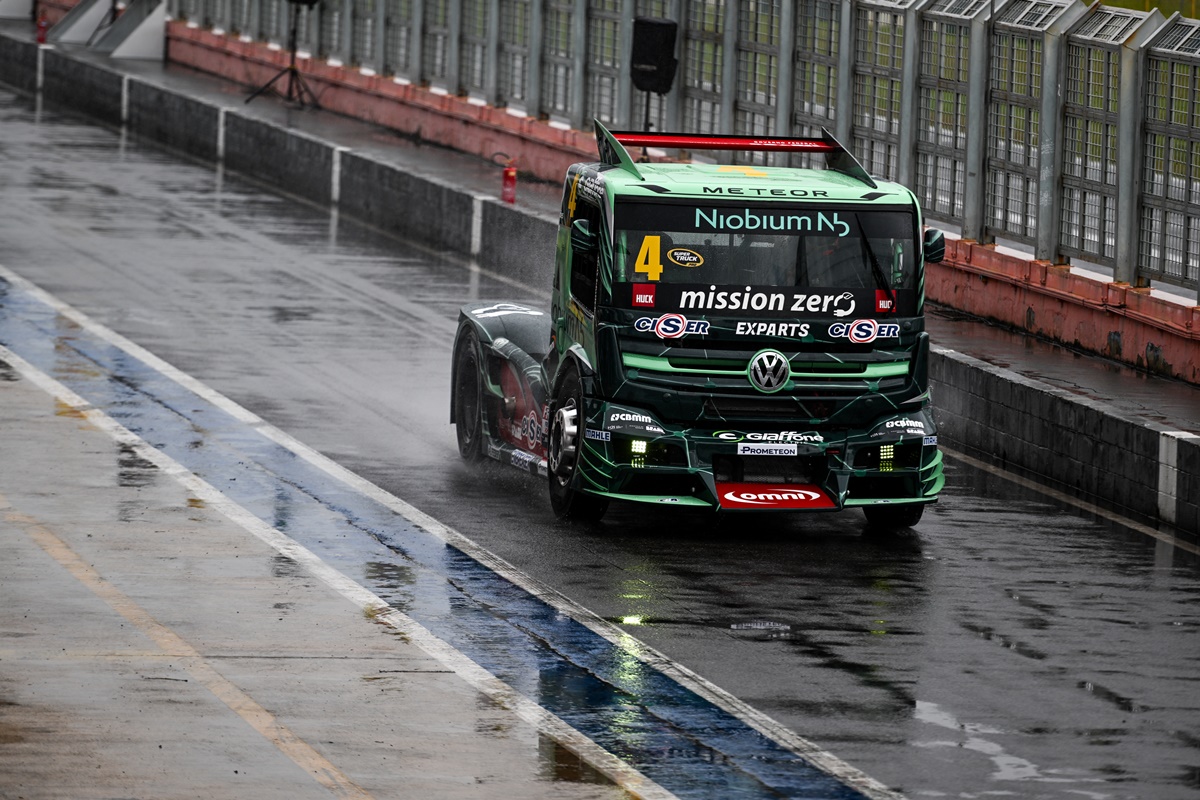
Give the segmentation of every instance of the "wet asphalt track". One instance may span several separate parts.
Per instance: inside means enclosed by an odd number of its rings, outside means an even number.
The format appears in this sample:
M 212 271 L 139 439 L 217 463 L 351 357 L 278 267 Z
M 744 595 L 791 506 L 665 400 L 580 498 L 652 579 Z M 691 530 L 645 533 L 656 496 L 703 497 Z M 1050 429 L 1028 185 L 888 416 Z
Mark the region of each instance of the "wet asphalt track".
M 123 139 L 119 134 L 49 111 L 36 114 L 31 101 L 0 93 L 0 149 L 5 161 L 0 228 L 3 264 L 473 540 L 890 786 L 916 797 L 1196 797 L 1200 791 L 1200 576 L 1195 556 L 1109 522 L 1097 520 L 986 473 L 951 462 L 946 492 L 916 532 L 884 541 L 862 536 L 860 514 L 711 526 L 705 518 L 616 508 L 598 528 L 572 528 L 553 521 L 541 483 L 495 463 L 472 469 L 459 462 L 447 416 L 449 348 L 458 304 L 473 299 L 545 300 L 545 292 L 510 284 L 219 172 Z

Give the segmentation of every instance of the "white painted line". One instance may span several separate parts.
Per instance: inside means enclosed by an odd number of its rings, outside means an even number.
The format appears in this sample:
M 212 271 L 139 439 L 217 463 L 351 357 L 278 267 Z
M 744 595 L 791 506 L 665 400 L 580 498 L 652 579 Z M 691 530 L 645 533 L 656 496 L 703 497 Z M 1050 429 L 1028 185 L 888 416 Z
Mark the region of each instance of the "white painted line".
M 332 151 L 331 166 L 331 205 L 339 205 L 340 195 L 341 156 L 343 152 L 349 152 L 349 148 L 340 146 L 335 146 Z
M 712 683 L 551 588 L 539 582 L 441 522 L 355 474 L 187 374 L 4 267 L 0 265 L 0 276 L 30 293 L 62 315 L 90 333 L 137 358 L 156 371 L 262 433 L 267 438 L 360 493 L 384 505 L 419 528 L 466 553 L 470 557 L 638 659 L 661 672 L 830 775 L 873 800 L 903 800 L 903 796 Z M 548 712 L 532 703 L 534 710 L 549 716 Z M 255 518 L 251 518 L 259 527 L 267 527 Z M 592 764 L 606 774 L 610 774 L 597 764 Z
M 1178 444 L 1180 439 L 1200 439 L 1200 435 L 1189 432 L 1177 431 L 1166 431 L 1161 434 L 1159 442 L 1158 505 L 1159 516 L 1165 521 L 1173 525 L 1177 523 L 1178 487 Z
M 471 237 L 470 250 L 470 255 L 474 258 L 480 256 L 482 244 L 483 206 L 483 197 L 479 195 L 474 195 L 472 199 Z
M 553 739 L 636 797 L 652 800 L 673 800 L 675 796 L 600 746 L 553 714 L 524 696 L 371 591 L 332 568 L 311 551 L 264 522 L 169 456 L 150 445 L 61 383 L 40 370 L 1 344 L 0 357 L 22 376 L 60 402 L 79 412 L 88 422 L 174 479 L 196 497 L 283 555 L 301 565 L 312 575 L 357 606 L 367 615 L 392 627 L 500 707 L 511 710 L 540 733 Z
M 371 795 L 291 730 L 253 698 L 223 676 L 193 647 L 173 630 L 161 623 L 97 572 L 48 527 L 36 519 L 23 514 L 10 512 L 5 515 L 8 520 L 23 526 L 29 536 L 66 570 L 159 647 L 160 652 L 171 656 L 173 663 L 188 673 L 214 696 L 337 798 L 348 800 L 373 800 Z M 0 495 L 0 508 L 10 508 L 9 504 Z

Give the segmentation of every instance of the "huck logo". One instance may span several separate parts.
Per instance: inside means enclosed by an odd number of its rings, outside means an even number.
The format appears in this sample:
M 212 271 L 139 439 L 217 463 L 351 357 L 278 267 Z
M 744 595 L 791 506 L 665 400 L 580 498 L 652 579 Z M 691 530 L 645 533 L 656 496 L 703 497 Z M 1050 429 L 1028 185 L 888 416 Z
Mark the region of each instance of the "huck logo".
M 749 380 L 754 387 L 763 393 L 773 393 L 779 391 L 787 382 L 790 376 L 790 365 L 788 359 L 781 353 L 775 350 L 763 350 L 754 356 L 749 366 Z
M 635 283 L 632 288 L 633 296 L 632 303 L 634 307 L 645 307 L 652 308 L 655 306 L 656 288 L 655 284 Z

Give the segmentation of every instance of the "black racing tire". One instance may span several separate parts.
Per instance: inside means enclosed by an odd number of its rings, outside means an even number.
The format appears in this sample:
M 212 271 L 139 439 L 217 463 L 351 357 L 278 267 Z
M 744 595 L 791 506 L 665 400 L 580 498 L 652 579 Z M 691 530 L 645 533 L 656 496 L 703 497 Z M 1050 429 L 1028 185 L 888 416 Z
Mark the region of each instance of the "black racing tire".
M 902 505 L 885 505 L 863 506 L 863 511 L 867 521 L 869 530 L 884 532 L 894 532 L 916 526 L 920 521 L 924 512 L 925 504 L 906 504 Z
M 482 366 L 478 338 L 473 330 L 466 329 L 459 338 L 455 353 L 454 382 L 454 399 L 452 412 L 460 455 L 469 462 L 478 462 L 485 456 L 483 421 L 483 385 Z
M 557 518 L 583 522 L 598 521 L 607 510 L 609 499 L 581 491 L 574 487 L 584 432 L 584 402 L 580 377 L 576 368 L 570 365 L 558 384 L 551 412 L 547 446 L 550 501 Z

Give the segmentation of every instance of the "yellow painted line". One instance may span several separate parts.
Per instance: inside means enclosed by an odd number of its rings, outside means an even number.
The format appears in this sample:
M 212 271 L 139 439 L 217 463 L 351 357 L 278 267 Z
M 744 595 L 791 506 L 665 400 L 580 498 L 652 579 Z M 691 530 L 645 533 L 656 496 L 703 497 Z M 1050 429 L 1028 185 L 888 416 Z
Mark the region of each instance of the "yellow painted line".
M 172 630 L 158 622 L 150 614 L 98 573 L 49 528 L 37 520 L 14 510 L 5 512 L 5 520 L 23 527 L 33 541 L 85 586 L 156 644 L 163 654 L 170 656 L 198 682 L 336 797 L 354 800 L 371 800 L 371 796 L 311 746 L 300 738 L 252 698 L 218 673 L 198 652 Z M 0 509 L 12 509 L 4 497 L 0 494 Z
M 1049 497 L 1060 502 L 1073 506 L 1094 515 L 1113 522 L 1152 538 L 1169 544 L 1185 552 L 1200 555 L 1200 547 L 1177 537 L 1123 516 L 1118 513 L 1073 496 L 1065 492 L 1044 485 L 1036 481 L 1005 470 L 983 461 L 939 444 L 940 449 L 949 457 L 978 469 Z

